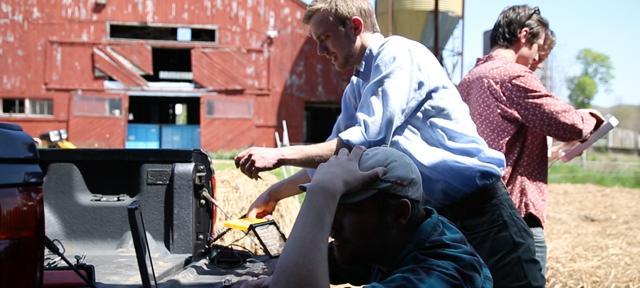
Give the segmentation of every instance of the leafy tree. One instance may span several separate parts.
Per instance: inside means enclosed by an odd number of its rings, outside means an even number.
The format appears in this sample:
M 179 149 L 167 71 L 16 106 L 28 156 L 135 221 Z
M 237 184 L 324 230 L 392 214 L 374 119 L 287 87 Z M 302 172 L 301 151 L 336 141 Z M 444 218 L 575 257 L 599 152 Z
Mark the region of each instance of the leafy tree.
M 611 63 L 609 56 L 599 52 L 588 49 L 581 49 L 575 59 L 582 65 L 582 70 L 579 75 L 570 77 L 566 80 L 570 91 L 569 98 L 570 102 L 577 108 L 587 108 L 591 106 L 590 104 L 594 97 L 598 92 L 600 85 L 608 91 L 610 81 L 614 78 L 613 73 L 614 68 Z

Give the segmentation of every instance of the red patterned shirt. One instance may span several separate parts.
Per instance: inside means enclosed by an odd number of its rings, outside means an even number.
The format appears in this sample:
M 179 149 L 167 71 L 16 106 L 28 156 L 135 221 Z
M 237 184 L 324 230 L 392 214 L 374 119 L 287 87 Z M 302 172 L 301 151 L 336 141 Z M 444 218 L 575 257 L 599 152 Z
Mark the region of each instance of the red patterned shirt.
M 458 87 L 464 101 L 468 104 L 472 118 L 478 127 L 478 132 L 492 148 L 505 153 L 507 164 L 503 178 L 511 197 L 522 216 L 531 213 L 544 223 L 547 200 L 547 178 L 548 164 L 546 135 L 561 141 L 572 141 L 586 138 L 596 126 L 596 119 L 587 112 L 579 111 L 549 93 L 535 74 L 526 67 L 509 60 L 506 56 L 494 52 L 478 59 L 475 67 L 463 78 Z

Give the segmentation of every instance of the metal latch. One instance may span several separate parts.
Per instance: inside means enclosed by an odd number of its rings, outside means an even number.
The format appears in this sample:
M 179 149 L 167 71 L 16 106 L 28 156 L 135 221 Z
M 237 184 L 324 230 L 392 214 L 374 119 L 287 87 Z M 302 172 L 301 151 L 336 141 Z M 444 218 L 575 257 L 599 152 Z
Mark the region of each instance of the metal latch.
M 196 168 L 196 172 L 194 178 L 194 182 L 197 186 L 198 185 L 204 186 L 206 183 L 206 177 L 207 173 L 204 165 L 198 165 Z
M 125 194 L 104 196 L 104 195 L 99 194 L 93 194 L 91 200 L 91 201 L 96 202 L 121 202 L 125 201 L 126 196 Z

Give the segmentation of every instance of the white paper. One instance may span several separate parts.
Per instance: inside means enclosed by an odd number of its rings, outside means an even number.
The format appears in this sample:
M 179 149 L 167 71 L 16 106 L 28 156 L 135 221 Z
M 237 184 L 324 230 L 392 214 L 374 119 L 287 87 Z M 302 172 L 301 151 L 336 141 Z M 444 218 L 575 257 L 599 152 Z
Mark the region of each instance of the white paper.
M 572 147 L 562 150 L 560 158 L 563 162 L 567 162 L 579 155 L 585 150 L 594 144 L 597 140 L 601 138 L 615 128 L 619 123 L 618 119 L 612 115 L 607 115 L 604 120 L 606 120 L 597 130 L 593 132 L 587 140 Z

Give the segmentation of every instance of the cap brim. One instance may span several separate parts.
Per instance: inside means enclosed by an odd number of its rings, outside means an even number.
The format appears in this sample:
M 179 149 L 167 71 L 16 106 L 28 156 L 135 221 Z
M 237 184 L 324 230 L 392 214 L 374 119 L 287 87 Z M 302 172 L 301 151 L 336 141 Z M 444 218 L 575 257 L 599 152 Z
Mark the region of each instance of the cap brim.
M 364 200 L 374 195 L 379 190 L 373 189 L 369 189 L 367 190 L 363 190 L 349 193 L 345 194 L 342 195 L 339 201 L 339 204 L 349 204 L 359 202 Z
M 366 199 L 374 195 L 377 191 L 377 189 L 369 189 L 367 190 L 363 190 L 344 194 L 340 197 L 339 204 L 349 204 L 358 202 Z M 307 192 L 308 187 L 310 183 L 305 183 L 307 184 L 302 184 L 298 185 L 299 190 L 303 192 Z

